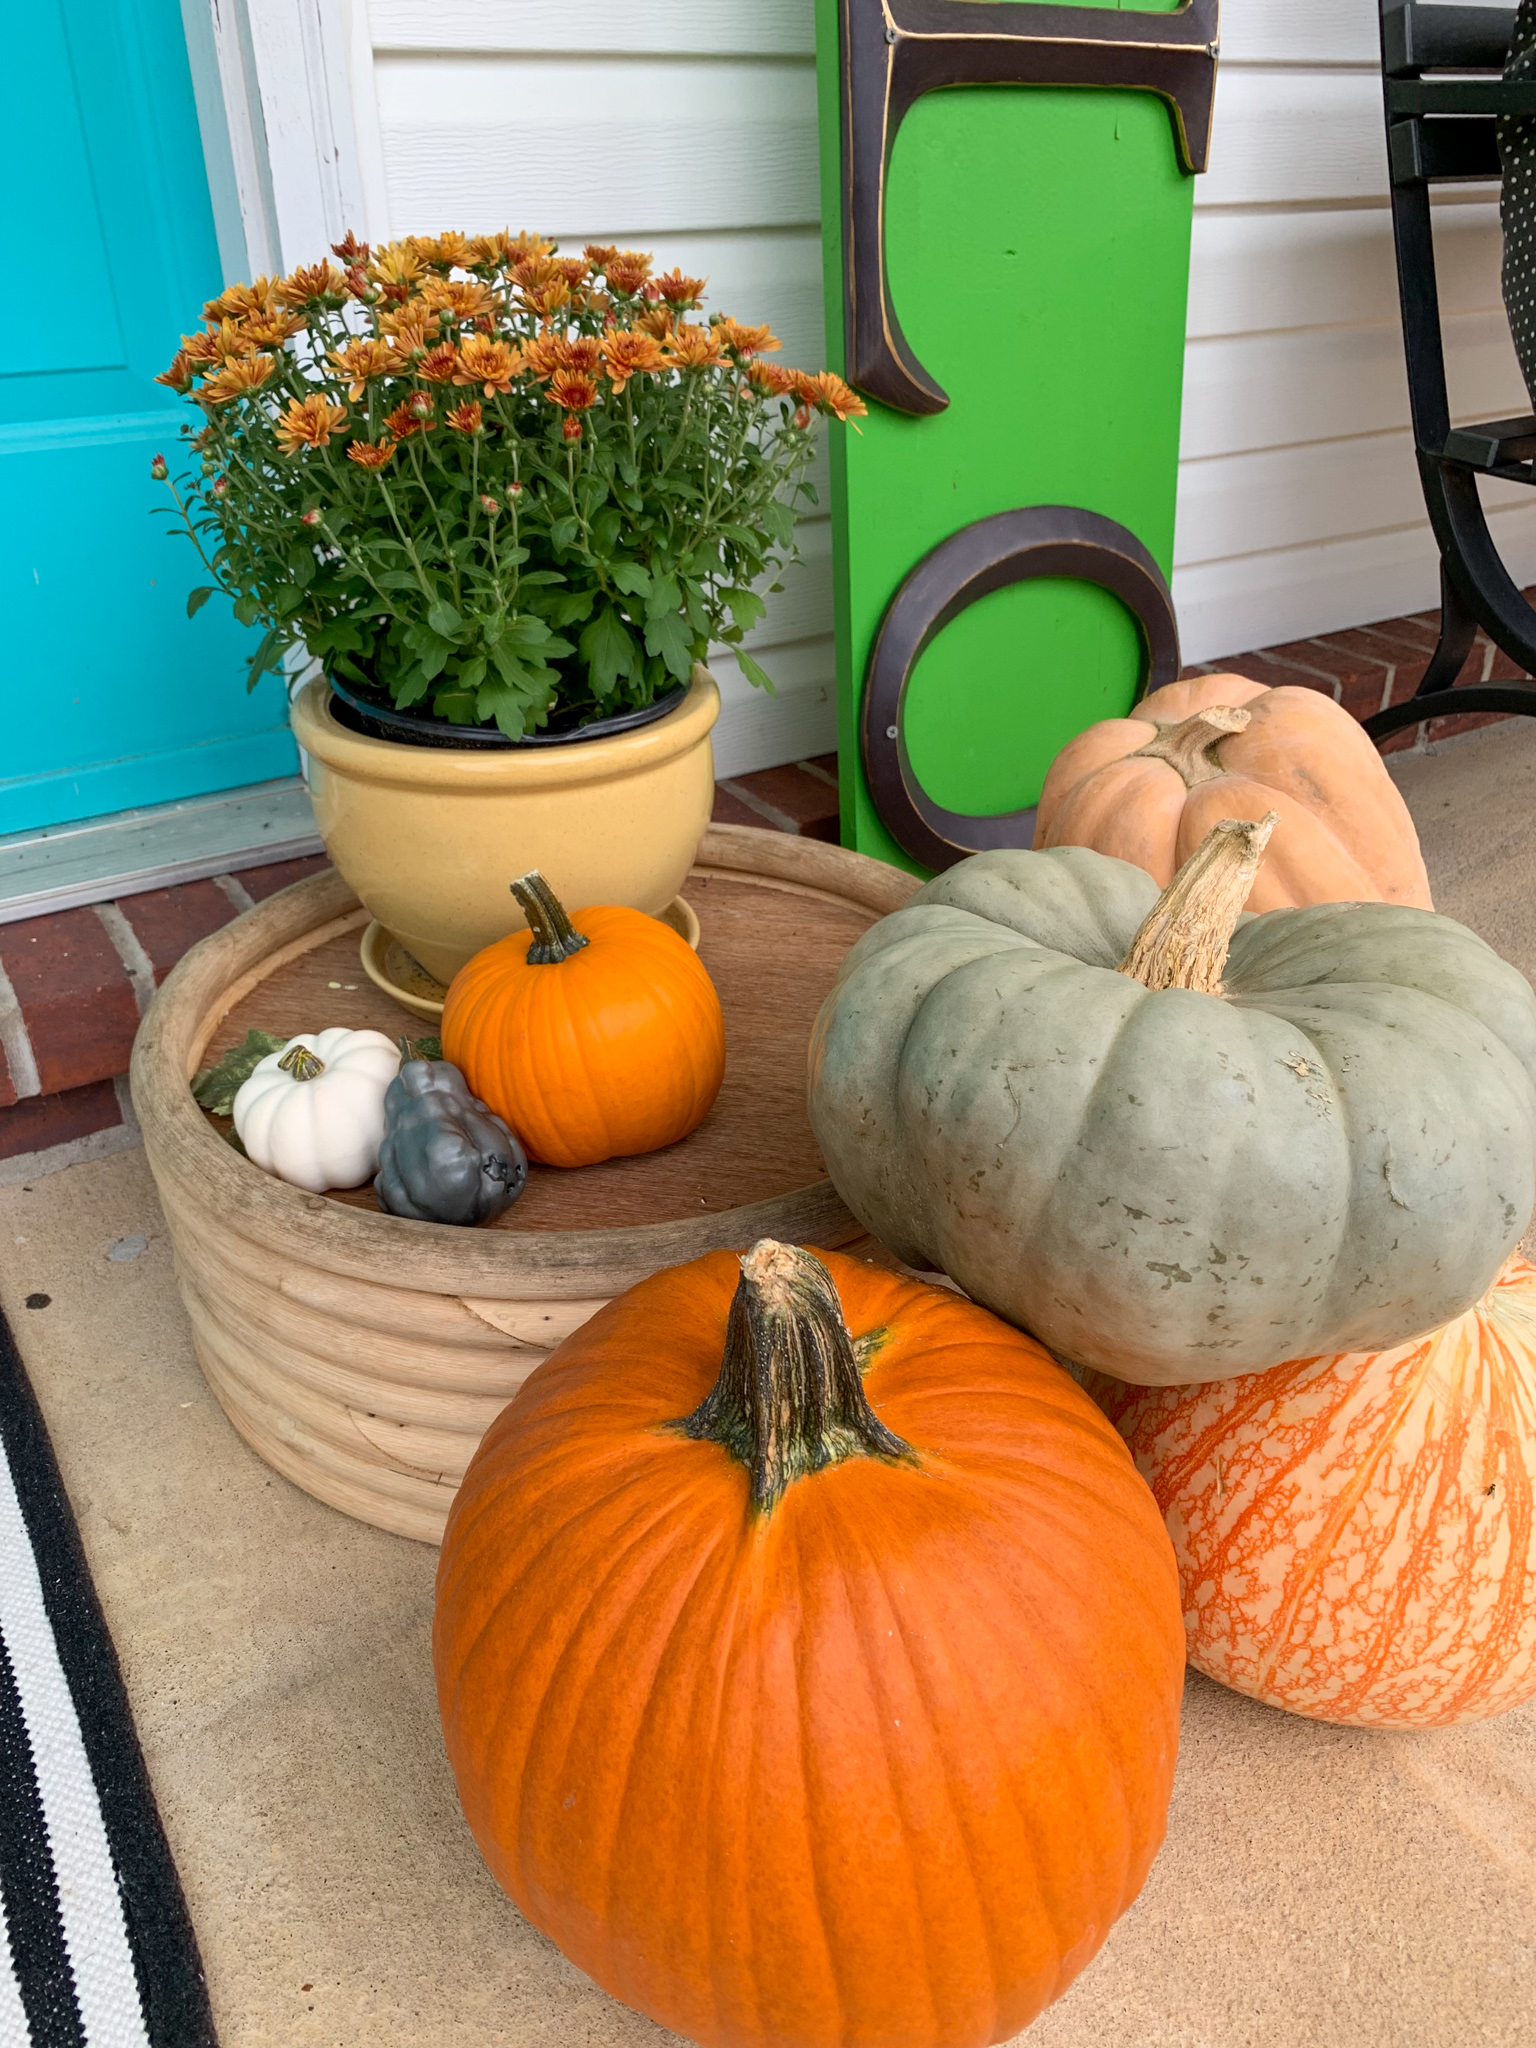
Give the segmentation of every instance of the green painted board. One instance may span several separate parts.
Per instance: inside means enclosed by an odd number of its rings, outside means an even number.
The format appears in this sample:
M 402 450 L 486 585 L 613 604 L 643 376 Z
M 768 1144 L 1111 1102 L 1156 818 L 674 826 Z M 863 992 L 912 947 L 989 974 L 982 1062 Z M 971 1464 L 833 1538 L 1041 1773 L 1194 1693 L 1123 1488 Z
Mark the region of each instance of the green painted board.
M 951 398 L 947 411 L 915 418 L 872 401 L 861 431 L 831 430 L 843 840 L 861 851 L 914 868 L 876 816 L 860 766 L 856 719 L 865 666 L 883 614 L 900 582 L 930 550 L 968 523 L 1018 506 L 1075 505 L 1120 521 L 1171 573 L 1193 185 L 1179 163 L 1167 105 L 1149 92 L 1030 86 L 943 88 L 917 100 L 898 131 L 886 184 L 886 251 L 891 300 L 912 350 Z M 987 816 L 1033 806 L 1054 753 L 1090 722 L 1128 710 L 1141 673 L 1141 635 L 1120 602 L 1093 584 L 1056 580 L 1017 584 L 981 600 L 947 626 L 920 659 L 908 692 L 905 732 L 913 769 L 929 796 L 952 810 Z M 817 0 L 829 361 L 845 368 L 837 0 Z

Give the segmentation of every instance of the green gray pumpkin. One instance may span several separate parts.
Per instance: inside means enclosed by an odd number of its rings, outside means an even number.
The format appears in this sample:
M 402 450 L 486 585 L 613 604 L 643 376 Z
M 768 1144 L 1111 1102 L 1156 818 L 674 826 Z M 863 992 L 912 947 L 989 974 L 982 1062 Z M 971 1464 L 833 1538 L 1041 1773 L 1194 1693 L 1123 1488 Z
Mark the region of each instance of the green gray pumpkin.
M 860 1221 L 908 1263 L 949 1273 L 964 1290 L 1071 1361 L 1143 1385 L 1232 1378 L 1307 1354 L 1387 1347 L 1441 1324 L 1479 1299 L 1522 1234 L 1536 1198 L 1536 1000 L 1527 981 L 1466 928 L 1431 912 L 1370 902 L 1287 909 L 1241 920 L 1221 960 L 1252 866 L 1221 932 L 1211 995 L 1186 986 L 1151 989 L 1119 969 L 1159 894 L 1142 870 L 1082 848 L 984 853 L 937 877 L 854 946 L 818 1019 L 811 1045 L 810 1117 L 836 1187 Z
M 397 1216 L 454 1225 L 474 1225 L 492 1220 L 523 1192 L 528 1172 L 526 1156 L 510 1128 L 471 1093 L 459 1069 L 447 1061 L 406 1058 L 384 1099 L 385 1127 L 375 1192 L 382 1209 Z

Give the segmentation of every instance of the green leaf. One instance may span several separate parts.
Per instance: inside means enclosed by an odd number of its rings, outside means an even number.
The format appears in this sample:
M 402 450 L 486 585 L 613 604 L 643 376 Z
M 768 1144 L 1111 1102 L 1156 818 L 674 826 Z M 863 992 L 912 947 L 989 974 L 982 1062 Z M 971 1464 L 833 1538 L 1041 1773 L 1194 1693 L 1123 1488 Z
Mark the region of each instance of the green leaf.
M 440 1036 L 423 1036 L 409 1039 L 410 1052 L 414 1057 L 429 1061 L 442 1061 L 444 1057 Z
M 611 555 L 617 545 L 622 524 L 622 515 L 616 507 L 609 507 L 596 517 L 592 525 L 592 553 L 601 559 Z
M 481 719 L 492 718 L 500 730 L 510 739 L 524 738 L 528 728 L 527 711 L 529 707 L 529 698 L 513 687 L 492 682 L 483 685 L 478 695 L 477 704 Z
M 743 631 L 749 630 L 758 621 L 765 616 L 766 607 L 762 599 L 752 590 L 739 587 L 727 588 L 723 594 L 736 627 Z
M 283 643 L 277 628 L 271 628 L 264 636 L 250 660 L 247 672 L 246 687 L 248 692 L 253 691 L 263 676 L 281 666 Z
M 753 658 L 740 649 L 735 649 L 734 657 L 740 670 L 753 685 L 764 690 L 771 697 L 776 697 L 777 693 L 776 688 L 771 678 Z
M 188 618 L 194 617 L 203 606 L 215 593 L 215 586 L 200 586 L 190 591 L 186 601 L 186 614 Z
M 200 1070 L 190 1084 L 194 1098 L 204 1110 L 219 1116 L 232 1115 L 234 1096 L 262 1058 L 283 1048 L 289 1041 L 289 1034 L 277 1035 L 252 1028 L 241 1043 L 227 1052 L 214 1066 Z
M 595 590 L 589 589 L 584 591 L 568 592 L 555 599 L 550 608 L 549 617 L 551 625 L 557 628 L 567 626 L 590 616 L 598 594 Z
M 580 636 L 579 653 L 587 667 L 594 692 L 600 698 L 611 694 L 619 678 L 632 675 L 636 665 L 636 649 L 632 635 L 615 608 L 608 604 L 592 621 Z
M 680 681 L 687 681 L 691 677 L 693 665 L 693 638 L 682 612 L 675 610 L 660 617 L 648 618 L 645 630 L 645 642 L 648 653 L 662 658 L 669 673 Z
M 432 707 L 435 715 L 449 723 L 473 725 L 479 721 L 476 695 L 451 689 L 435 694 Z
M 659 619 L 665 614 L 678 611 L 683 603 L 676 577 L 670 574 L 652 577 L 650 591 L 646 601 L 647 619 Z
M 638 563 L 630 561 L 620 561 L 610 566 L 609 579 L 616 589 L 627 595 L 644 597 L 649 593 L 651 581 L 648 571 Z
M 551 541 L 556 549 L 568 549 L 574 541 L 579 530 L 579 520 L 574 516 L 568 516 L 555 521 L 551 528 Z
M 452 641 L 463 628 L 463 620 L 459 612 L 446 600 L 438 600 L 428 609 L 427 622 L 432 631 L 443 639 Z
M 457 688 L 466 692 L 478 691 L 486 673 L 487 661 L 483 655 L 477 655 L 463 663 L 454 679 Z

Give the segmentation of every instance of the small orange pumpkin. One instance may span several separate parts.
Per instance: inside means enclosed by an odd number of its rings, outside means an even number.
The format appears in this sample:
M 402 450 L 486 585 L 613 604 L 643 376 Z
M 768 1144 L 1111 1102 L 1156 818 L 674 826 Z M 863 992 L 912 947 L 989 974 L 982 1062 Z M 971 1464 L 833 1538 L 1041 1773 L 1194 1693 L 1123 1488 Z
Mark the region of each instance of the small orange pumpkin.
M 452 980 L 440 1028 L 444 1057 L 462 1070 L 473 1092 L 509 1124 L 533 1160 L 568 1169 L 658 1149 L 686 1137 L 703 1119 L 720 1091 L 725 1063 L 724 1025 L 719 999 L 707 971 L 686 942 L 661 921 L 621 906 L 597 906 L 568 915 L 541 874 L 534 870 L 511 884 L 530 925 L 476 954 Z
M 1401 1729 L 1436 1728 L 1489 1718 L 1536 1697 L 1536 1269 L 1517 1255 L 1477 1306 L 1430 1335 L 1379 1354 L 1345 1354 L 1302 1360 L 1259 1375 L 1186 1388 L 1140 1389 L 1091 1374 L 1090 1389 L 1122 1431 L 1164 1514 L 1180 1566 L 1189 1661 L 1212 1678 L 1271 1705 L 1324 1721 Z
M 539 1366 L 484 1438 L 451 1509 L 437 1579 L 434 1655 L 445 1742 L 467 1820 L 493 1873 L 527 1917 L 606 1990 L 705 2048 L 976 2048 L 1014 2036 L 1078 1974 L 1139 1890 L 1163 1836 L 1176 1749 L 1183 1663 L 1174 1562 L 1152 1500 L 1108 1422 L 1039 1345 L 957 1296 L 836 1255 L 763 1242 L 743 1259 L 721 1252 L 650 1278 L 599 1312 Z
M 1378 901 L 1433 909 L 1425 868 L 1408 808 L 1364 730 L 1332 698 L 1299 686 L 1266 687 L 1241 676 L 1221 674 L 1175 683 L 1151 694 L 1126 718 L 1097 723 L 1067 744 L 1048 772 L 1038 808 L 1034 847 L 1084 846 L 1142 867 L 1164 888 L 1214 825 L 1225 819 L 1257 820 L 1273 809 L 1279 815 L 1274 839 L 1246 906 L 1255 913 L 1332 901 Z

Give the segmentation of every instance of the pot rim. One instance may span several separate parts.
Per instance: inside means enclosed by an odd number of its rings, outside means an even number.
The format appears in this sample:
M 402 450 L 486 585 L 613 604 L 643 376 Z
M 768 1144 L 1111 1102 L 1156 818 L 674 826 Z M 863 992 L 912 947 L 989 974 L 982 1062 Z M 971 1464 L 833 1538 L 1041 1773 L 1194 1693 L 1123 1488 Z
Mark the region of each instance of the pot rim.
M 312 679 L 292 701 L 291 722 L 298 745 L 324 767 L 347 780 L 402 789 L 497 793 L 510 789 L 548 790 L 615 780 L 656 769 L 705 742 L 719 715 L 719 689 L 707 668 L 697 665 L 683 702 L 653 722 L 625 732 L 534 748 L 437 748 L 380 739 L 350 731 L 335 719 L 328 705 L 332 686 L 323 678 Z
M 455 736 L 463 738 L 459 751 L 504 750 L 515 748 L 544 748 L 590 742 L 657 722 L 684 701 L 687 685 L 676 684 L 648 705 L 610 714 L 562 733 L 534 732 L 512 740 L 494 728 L 459 726 L 397 710 L 389 705 L 372 705 L 332 676 L 328 678 L 332 695 L 353 712 L 386 728 L 393 726 L 400 729 L 398 736 L 387 731 L 369 736 L 398 739 L 399 743 L 412 744 L 407 735 L 420 734 L 422 743 L 451 752 L 445 741 Z M 356 730 L 340 719 L 346 730 Z

